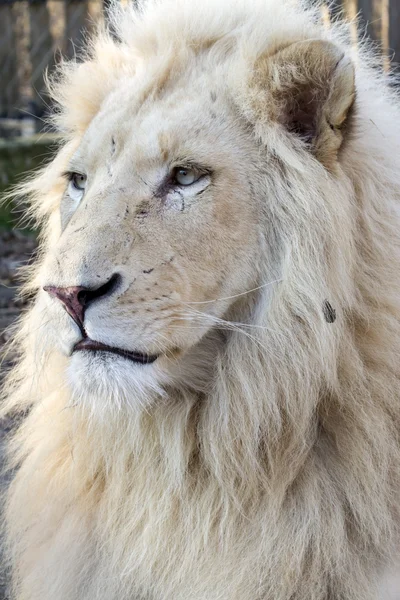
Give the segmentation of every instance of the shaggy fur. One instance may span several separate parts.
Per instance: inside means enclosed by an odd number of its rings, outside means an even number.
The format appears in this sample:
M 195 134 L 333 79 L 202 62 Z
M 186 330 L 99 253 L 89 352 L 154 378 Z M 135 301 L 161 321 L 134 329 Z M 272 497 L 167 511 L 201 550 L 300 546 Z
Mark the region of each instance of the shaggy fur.
M 398 560 L 400 467 L 400 226 L 398 212 L 400 184 L 400 112 L 398 102 L 366 49 L 349 47 L 344 26 L 323 27 L 317 11 L 283 0 L 150 0 L 138 9 L 113 10 L 115 35 L 100 31 L 83 62 L 63 65 L 51 88 L 59 109 L 54 118 L 66 141 L 53 162 L 24 187 L 32 199 L 32 212 L 43 226 L 42 252 L 30 274 L 27 290 L 38 292 L 14 342 L 21 356 L 5 387 L 3 413 L 26 415 L 10 442 L 10 466 L 17 469 L 6 500 L 6 533 L 13 576 L 14 599 L 28 600 L 381 600 L 379 586 L 385 570 Z M 61 306 L 41 289 L 44 284 L 79 285 L 98 275 L 101 282 L 114 270 L 122 273 L 124 286 L 116 296 L 87 310 L 87 330 L 93 338 L 129 349 L 166 350 L 154 364 L 139 367 L 126 360 L 70 352 L 80 333 Z M 214 170 L 200 191 L 165 192 L 158 184 L 164 164 L 182 160 L 183 151 Z M 68 197 L 63 171 L 82 169 L 88 170 L 88 191 L 78 208 Z M 161 314 L 169 314 L 167 325 L 161 324 Z

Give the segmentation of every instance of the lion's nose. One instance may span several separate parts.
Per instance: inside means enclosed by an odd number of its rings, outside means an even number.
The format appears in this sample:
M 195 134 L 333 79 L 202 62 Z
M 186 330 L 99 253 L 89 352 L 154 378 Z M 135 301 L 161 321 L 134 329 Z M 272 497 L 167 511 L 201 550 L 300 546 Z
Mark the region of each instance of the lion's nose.
M 61 301 L 68 313 L 81 329 L 83 329 L 84 316 L 86 308 L 91 304 L 100 299 L 110 296 L 120 284 L 121 278 L 120 274 L 114 274 L 107 282 L 96 288 L 85 287 L 81 286 L 64 287 L 48 286 L 44 286 L 44 290 Z

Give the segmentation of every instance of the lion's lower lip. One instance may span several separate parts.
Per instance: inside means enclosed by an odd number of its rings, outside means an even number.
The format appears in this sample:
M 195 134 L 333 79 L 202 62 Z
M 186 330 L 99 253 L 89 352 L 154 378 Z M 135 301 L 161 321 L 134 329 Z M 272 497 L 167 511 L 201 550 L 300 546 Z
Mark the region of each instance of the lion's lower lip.
M 153 363 L 158 357 L 158 355 L 150 355 L 138 352 L 132 352 L 122 349 L 108 346 L 100 342 L 95 341 L 88 338 L 84 338 L 75 345 L 72 352 L 83 350 L 98 352 L 108 352 L 130 360 L 136 363 L 145 364 Z

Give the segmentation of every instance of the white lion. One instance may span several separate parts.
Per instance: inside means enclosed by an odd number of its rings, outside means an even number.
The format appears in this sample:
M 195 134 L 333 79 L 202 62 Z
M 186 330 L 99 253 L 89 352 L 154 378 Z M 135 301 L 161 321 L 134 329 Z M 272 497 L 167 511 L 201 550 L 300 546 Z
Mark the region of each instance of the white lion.
M 23 189 L 31 194 L 33 212 L 43 225 L 43 249 L 27 288 L 38 293 L 15 341 L 21 359 L 7 381 L 3 413 L 26 414 L 10 445 L 10 465 L 17 468 L 6 502 L 6 534 L 13 575 L 13 594 L 17 600 L 362 600 L 382 598 L 381 579 L 398 562 L 400 490 L 400 228 L 397 211 L 400 191 L 400 111 L 398 102 L 367 49 L 350 47 L 344 26 L 323 27 L 317 10 L 284 0 L 150 0 L 138 9 L 113 9 L 115 35 L 100 31 L 82 63 L 64 64 L 51 89 L 59 107 L 55 117 L 65 142 L 54 160 Z

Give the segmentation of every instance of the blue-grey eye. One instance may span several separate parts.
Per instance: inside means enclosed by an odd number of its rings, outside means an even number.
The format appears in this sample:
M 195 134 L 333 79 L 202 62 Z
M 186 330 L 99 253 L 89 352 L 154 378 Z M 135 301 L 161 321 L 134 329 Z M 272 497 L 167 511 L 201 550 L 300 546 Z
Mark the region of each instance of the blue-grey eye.
M 71 177 L 71 181 L 74 187 L 78 190 L 85 190 L 86 184 L 87 179 L 85 175 L 78 173 L 73 173 Z
M 78 201 L 83 197 L 85 191 L 87 179 L 86 175 L 78 173 L 71 173 L 69 176 L 68 194 L 73 200 Z
M 180 185 L 184 186 L 188 186 L 194 183 L 199 179 L 199 175 L 194 169 L 188 168 L 182 168 L 176 168 L 174 175 L 176 182 Z

